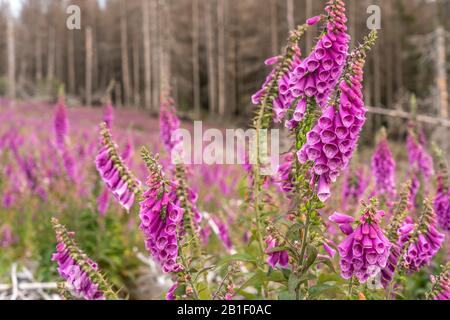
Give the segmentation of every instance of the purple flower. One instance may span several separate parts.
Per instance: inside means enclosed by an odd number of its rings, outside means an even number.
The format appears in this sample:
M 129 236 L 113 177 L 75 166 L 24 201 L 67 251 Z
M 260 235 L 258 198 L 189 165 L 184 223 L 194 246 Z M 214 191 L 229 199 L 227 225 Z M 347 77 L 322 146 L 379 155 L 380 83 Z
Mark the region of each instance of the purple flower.
M 438 222 L 440 227 L 447 232 L 450 232 L 450 188 L 446 187 L 447 184 L 443 181 L 445 177 L 441 175 L 438 178 L 438 187 L 436 195 L 434 201 L 434 208 L 437 216 Z
M 377 274 L 386 266 L 392 245 L 385 235 L 383 231 L 378 225 L 384 213 L 383 211 L 378 211 L 374 213 L 368 210 L 361 218 L 359 223 L 355 230 L 346 237 L 338 247 L 338 251 L 341 259 L 340 260 L 341 274 L 344 279 L 350 279 L 353 275 L 362 283 L 366 282 L 368 278 Z M 345 225 L 351 221 L 351 217 L 335 213 L 329 219 Z
M 372 159 L 372 172 L 375 178 L 375 193 L 378 195 L 382 195 L 386 197 L 386 199 L 390 201 L 394 199 L 396 195 L 395 177 L 395 173 L 396 165 L 391 152 L 389 148 L 388 142 L 386 138 L 382 138 L 377 147 Z
M 271 252 L 272 249 L 278 246 L 278 244 L 275 238 L 271 236 L 268 236 L 265 241 L 267 245 L 266 254 L 268 254 L 268 257 L 267 262 L 271 267 L 275 269 L 278 265 L 281 267 L 285 268 L 287 267 L 289 262 L 289 258 L 287 250 L 278 251 L 274 252 Z
M 117 145 L 113 142 L 108 128 L 107 128 L 105 124 L 102 126 L 103 146 L 98 153 L 95 160 L 97 170 L 105 183 L 119 203 L 128 211 L 129 211 L 133 204 L 136 195 L 139 191 L 140 182 L 133 176 L 129 170 L 123 163 L 123 161 L 119 155 L 117 149 Z
M 174 106 L 174 102 L 172 98 L 168 98 L 161 102 L 160 109 L 160 130 L 161 138 L 166 149 L 169 153 L 178 145 L 180 141 L 179 137 L 174 137 L 174 132 L 178 129 L 180 125 L 180 121 L 176 115 L 176 110 Z
M 64 101 L 65 100 L 61 97 L 58 102 L 55 112 L 54 117 L 54 127 L 55 133 L 56 145 L 61 151 L 65 146 L 65 142 L 68 131 L 68 127 L 67 112 L 66 107 Z
M 12 245 L 17 241 L 17 237 L 14 236 L 12 229 L 8 224 L 4 225 L 0 228 L 0 248 L 6 248 Z
M 148 190 L 144 192 L 143 196 L 144 200 L 140 204 L 140 212 L 139 216 L 141 222 L 140 227 L 145 236 L 145 245 L 155 260 L 159 262 L 164 272 L 177 272 L 181 270 L 182 266 L 177 263 L 178 251 L 178 233 L 184 214 L 184 209 L 180 207 L 180 202 L 178 198 L 176 185 L 173 183 L 162 181 L 158 173 L 151 172 L 147 180 Z
M 405 250 L 403 257 L 403 266 L 411 272 L 417 271 L 424 266 L 429 264 L 439 250 L 446 236 L 437 230 L 437 225 L 436 216 L 432 208 L 427 208 L 421 222 L 417 229 L 414 228 L 414 224 L 410 223 L 406 223 L 399 231 L 401 235 L 399 239 L 401 245 L 408 244 L 408 246 Z M 411 237 L 413 237 L 413 242 L 409 241 Z
M 305 98 L 310 97 L 314 97 L 319 105 L 324 109 L 327 105 L 328 99 L 334 88 L 338 82 L 341 75 L 348 55 L 349 37 L 347 33 L 345 10 L 345 4 L 341 1 L 331 0 L 325 9 L 328 14 L 326 30 L 318 41 L 314 49 L 308 57 L 295 66 L 288 76 L 288 86 L 291 94 L 294 99 L 300 97 Z M 320 15 L 306 20 L 309 25 L 316 24 L 320 19 Z
M 87 257 L 76 245 L 75 241 L 72 238 L 74 233 L 68 233 L 66 229 L 55 219 L 53 217 L 52 222 L 55 229 L 57 240 L 56 251 L 52 256 L 51 260 L 57 262 L 58 266 L 58 272 L 62 278 L 66 280 L 69 288 L 72 291 L 77 295 L 87 300 L 103 300 L 106 298 L 104 293 L 100 287 L 99 283 L 104 282 L 102 287 L 106 287 L 106 283 L 100 275 L 97 264 Z
M 340 95 L 339 104 L 337 111 L 334 106 L 330 106 L 324 110 L 317 123 L 307 135 L 307 141 L 301 149 L 297 152 L 297 156 L 300 163 L 304 164 L 310 160 L 313 164 L 312 170 L 313 180 L 318 182 L 318 188 L 317 192 L 319 199 L 323 202 L 329 198 L 330 194 L 330 186 L 332 182 L 335 182 L 341 171 L 347 167 L 351 157 L 356 147 L 362 127 L 365 121 L 365 115 L 366 111 L 362 97 L 362 85 L 364 60 L 358 51 L 351 54 L 354 58 L 350 65 L 351 75 L 349 80 L 342 80 L 339 86 Z
M 170 300 L 176 300 L 175 292 L 178 287 L 178 283 L 174 283 L 169 289 L 166 295 L 166 300 L 172 301 Z
M 291 153 L 286 153 L 288 154 L 284 155 L 282 161 L 283 161 L 282 165 L 280 165 L 278 169 L 276 182 L 277 184 L 280 188 L 282 192 L 290 194 L 294 189 L 294 185 L 292 179 L 291 170 L 292 172 L 293 157 Z
M 98 195 L 97 202 L 97 208 L 99 213 L 101 217 L 105 216 L 106 212 L 108 208 L 109 200 L 109 190 L 106 188 L 105 187 L 99 196 Z
M 450 300 L 450 268 L 449 264 L 447 264 L 441 274 L 437 277 L 432 276 L 431 281 L 433 285 L 433 289 L 431 293 L 431 296 L 433 300 Z

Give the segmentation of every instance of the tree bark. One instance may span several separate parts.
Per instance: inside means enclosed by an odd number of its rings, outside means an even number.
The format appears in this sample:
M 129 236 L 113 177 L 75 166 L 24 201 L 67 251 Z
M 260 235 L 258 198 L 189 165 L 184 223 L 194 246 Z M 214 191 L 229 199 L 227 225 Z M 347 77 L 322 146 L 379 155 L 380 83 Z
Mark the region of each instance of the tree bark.
M 120 19 L 120 28 L 121 52 L 122 74 L 123 88 L 124 104 L 129 106 L 131 93 L 130 77 L 129 64 L 128 47 L 127 14 L 127 10 L 126 1 L 120 1 L 121 8 Z
M 160 46 L 159 37 L 159 33 L 158 28 L 159 22 L 158 5 L 157 0 L 147 0 L 150 1 L 150 9 L 151 17 L 150 19 L 151 23 L 152 55 L 152 73 L 153 71 L 152 78 L 153 87 L 152 98 L 152 110 L 155 111 L 159 110 L 160 88 L 160 69 L 159 60 L 160 54 L 159 44 Z
M 313 11 L 313 5 L 312 0 L 306 0 L 306 7 L 305 9 L 306 19 L 312 17 Z M 311 32 L 312 31 L 310 31 L 306 33 L 306 50 L 308 54 L 312 48 L 313 36 Z
M 295 27 L 295 7 L 294 0 L 285 0 L 287 1 L 286 5 L 287 11 L 286 9 L 286 14 L 288 30 L 290 31 L 294 29 Z
M 273 55 L 277 55 L 279 50 L 278 45 L 278 21 L 277 17 L 278 13 L 277 4 L 277 0 L 271 0 L 270 5 L 271 28 L 271 39 L 272 53 Z
M 68 92 L 75 95 L 76 93 L 76 78 L 75 63 L 74 42 L 74 31 L 72 30 L 68 30 L 67 46 L 68 64 L 68 68 L 67 73 L 68 71 Z
M 226 30 L 225 25 L 225 15 L 227 0 L 218 0 L 218 8 L 217 6 L 218 14 L 218 53 L 218 100 L 219 104 L 218 107 L 218 111 L 219 115 L 225 115 L 226 101 L 226 63 L 225 40 L 225 34 Z
M 85 83 L 85 99 L 87 107 L 92 105 L 92 80 L 93 58 L 93 42 L 92 27 L 88 26 L 85 31 L 86 35 L 86 67 L 85 78 L 86 76 Z
M 208 98 L 209 102 L 208 104 L 210 113 L 213 114 L 216 112 L 217 106 L 217 99 L 216 92 L 217 94 L 216 75 L 215 45 L 213 33 L 213 29 L 212 14 L 213 16 L 212 7 L 212 0 L 208 0 L 205 5 L 206 32 L 207 40 L 206 38 L 207 50 L 207 57 L 208 79 Z
M 15 100 L 16 94 L 16 79 L 15 75 L 16 71 L 16 63 L 15 42 L 14 21 L 11 12 L 7 12 L 7 51 L 8 63 L 8 88 L 7 86 L 8 97 Z
M 151 55 L 150 38 L 149 15 L 149 4 L 148 0 L 142 0 L 143 25 L 143 35 L 144 57 L 144 81 L 145 87 L 144 91 L 145 101 L 145 109 L 150 111 L 152 100 L 152 76 Z

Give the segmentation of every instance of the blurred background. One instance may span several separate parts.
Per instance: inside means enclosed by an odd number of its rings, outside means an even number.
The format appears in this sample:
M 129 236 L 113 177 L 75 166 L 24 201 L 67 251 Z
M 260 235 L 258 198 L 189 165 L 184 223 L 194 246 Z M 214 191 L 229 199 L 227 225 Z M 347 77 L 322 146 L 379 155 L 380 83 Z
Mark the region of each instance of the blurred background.
M 322 12 L 325 1 L 299 0 L 96 0 L 1 0 L 0 13 L 0 95 L 25 99 L 34 98 L 55 99 L 57 86 L 61 83 L 65 84 L 67 95 L 78 104 L 99 105 L 111 80 L 114 79 L 113 100 L 116 106 L 131 106 L 157 112 L 159 104 L 159 84 L 162 76 L 170 79 L 173 95 L 181 110 L 203 115 L 247 121 L 252 112 L 250 97 L 260 86 L 269 70 L 262 64 L 265 58 L 280 53 L 289 31 L 309 17 Z M 399 110 L 407 111 L 411 92 L 417 96 L 419 113 L 448 119 L 448 73 L 450 0 L 347 0 L 346 4 L 353 44 L 367 34 L 366 20 L 371 15 L 365 11 L 371 5 L 378 5 L 381 10 L 381 29 L 379 40 L 366 65 L 365 98 L 368 106 L 398 111 L 397 117 L 406 117 Z M 81 8 L 81 30 L 70 30 L 66 27 L 67 7 L 73 3 Z M 308 33 L 301 45 L 304 53 L 311 48 L 317 29 Z M 373 113 L 384 113 L 375 109 Z

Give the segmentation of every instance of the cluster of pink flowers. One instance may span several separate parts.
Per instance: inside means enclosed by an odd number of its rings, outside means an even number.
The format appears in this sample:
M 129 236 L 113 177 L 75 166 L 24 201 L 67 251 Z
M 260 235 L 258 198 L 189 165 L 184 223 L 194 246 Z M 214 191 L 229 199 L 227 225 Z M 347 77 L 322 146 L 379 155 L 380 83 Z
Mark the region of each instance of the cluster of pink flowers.
M 103 145 L 95 159 L 96 167 L 101 177 L 114 196 L 123 207 L 128 211 L 129 211 L 133 204 L 136 195 L 139 191 L 140 182 L 135 178 L 132 175 L 127 167 L 123 163 L 123 161 L 117 151 L 117 145 L 113 142 L 108 128 L 104 125 L 102 129 L 103 141 Z
M 434 202 L 434 207 L 437 217 L 439 225 L 444 231 L 450 232 L 450 188 L 446 187 L 447 184 L 442 181 L 447 178 L 443 176 L 438 176 L 438 187 Z
M 318 104 L 323 108 L 327 107 L 328 99 L 337 84 L 345 66 L 348 53 L 349 42 L 349 38 L 346 25 L 347 19 L 345 15 L 345 5 L 343 1 L 339 0 L 330 0 L 325 10 L 328 14 L 328 19 L 326 29 L 310 55 L 306 58 L 294 69 L 287 85 L 294 98 L 303 97 L 301 98 L 315 97 Z
M 386 197 L 386 200 L 390 201 L 394 199 L 396 195 L 395 174 L 396 164 L 389 147 L 387 139 L 384 136 L 380 141 L 372 158 L 372 172 L 375 178 L 375 193 L 378 195 L 382 195 Z
M 434 288 L 434 292 L 432 292 L 432 296 L 433 300 L 450 300 L 450 269 L 448 265 L 444 268 L 443 272 L 437 277 L 432 276 L 431 279 Z
M 78 296 L 88 300 L 103 300 L 106 298 L 102 289 L 108 290 L 111 288 L 100 288 L 101 276 L 99 272 L 98 265 L 84 254 L 76 245 L 75 241 L 73 240 L 74 232 L 67 232 L 64 226 L 60 225 L 57 219 L 53 218 L 52 223 L 56 233 L 57 244 L 56 247 L 56 251 L 52 256 L 52 261 L 57 262 L 58 266 L 57 270 L 61 277 L 66 280 L 70 290 Z
M 318 196 L 321 201 L 326 201 L 330 195 L 330 184 L 336 180 L 342 169 L 346 168 L 353 153 L 356 147 L 362 127 L 365 121 L 365 113 L 366 111 L 362 97 L 363 59 L 356 58 L 352 62 L 350 66 L 352 73 L 348 84 L 347 80 L 342 80 L 339 86 L 340 95 L 339 108 L 337 112 L 334 106 L 330 106 L 325 110 L 315 126 L 307 135 L 307 142 L 297 153 L 298 159 L 300 163 L 304 164 L 309 161 L 314 162 L 312 173 L 314 181 L 318 180 Z
M 68 133 L 68 127 L 67 112 L 63 96 L 60 96 L 57 104 L 54 116 L 54 126 L 56 141 L 56 145 L 60 150 L 64 149 L 65 145 L 66 137 Z
M 144 200 L 140 204 L 140 212 L 139 216 L 141 221 L 140 227 L 146 236 L 145 245 L 152 255 L 161 265 L 164 272 L 177 272 L 181 270 L 181 265 L 177 263 L 178 251 L 178 245 L 177 232 L 183 218 L 184 210 L 181 206 L 177 194 L 176 186 L 172 183 L 162 180 L 159 173 L 151 172 L 147 181 L 148 190 L 143 193 Z
M 272 249 L 278 246 L 277 240 L 272 236 L 268 236 L 265 241 L 267 245 L 266 251 L 265 251 L 268 256 L 267 262 L 272 268 L 276 268 L 278 266 L 285 268 L 287 267 L 289 262 L 289 258 L 287 250 L 286 250 L 271 252 Z
M 350 279 L 353 275 L 362 283 L 366 282 L 368 278 L 377 274 L 386 266 L 392 245 L 385 235 L 383 231 L 379 226 L 379 222 L 384 215 L 384 211 L 371 212 L 369 209 L 360 219 L 360 223 L 353 232 L 351 224 L 355 218 L 349 216 L 337 213 L 333 214 L 329 219 L 334 222 L 340 225 L 341 229 L 348 235 L 338 247 L 340 258 L 341 274 L 344 279 Z
M 410 271 L 417 271 L 425 265 L 429 265 L 434 256 L 437 254 L 445 238 L 445 235 L 441 233 L 436 229 L 437 225 L 435 214 L 432 209 L 424 213 L 425 217 L 416 229 L 412 219 L 406 220 L 404 225 L 399 230 L 400 235 L 399 240 L 402 247 L 404 244 L 408 245 L 403 256 L 403 266 Z M 412 243 L 410 242 L 411 237 L 414 237 Z
M 59 242 L 56 247 L 56 252 L 52 256 L 52 261 L 56 261 L 58 264 L 58 272 L 62 278 L 63 278 L 68 282 L 70 289 L 74 291 L 75 294 L 82 297 L 87 300 L 104 300 L 105 298 L 101 290 L 99 290 L 98 285 L 93 282 L 86 271 L 77 262 L 72 256 L 70 251 L 64 243 Z M 86 260 L 92 269 L 97 270 L 98 268 L 97 264 L 90 260 Z

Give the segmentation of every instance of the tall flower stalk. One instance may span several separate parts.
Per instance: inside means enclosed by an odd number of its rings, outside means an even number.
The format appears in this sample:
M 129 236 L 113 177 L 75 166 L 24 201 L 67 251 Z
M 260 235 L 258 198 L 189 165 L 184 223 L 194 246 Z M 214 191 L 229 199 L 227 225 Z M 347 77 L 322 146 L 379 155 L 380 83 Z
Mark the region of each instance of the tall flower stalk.
M 114 300 L 118 299 L 117 294 L 113 291 L 111 286 L 99 269 L 97 264 L 88 257 L 77 245 L 73 238 L 74 234 L 69 232 L 55 217 L 51 221 L 57 238 L 56 252 L 52 256 L 52 260 L 58 262 L 58 271 L 61 277 L 66 280 L 66 284 L 60 286 L 61 290 L 73 292 L 78 297 L 88 300 Z
M 136 179 L 129 169 L 125 165 L 118 151 L 118 147 L 113 140 L 109 129 L 105 123 L 101 124 L 102 147 L 95 158 L 96 167 L 101 177 L 119 203 L 128 211 L 130 210 L 137 196 L 140 192 L 140 181 Z

